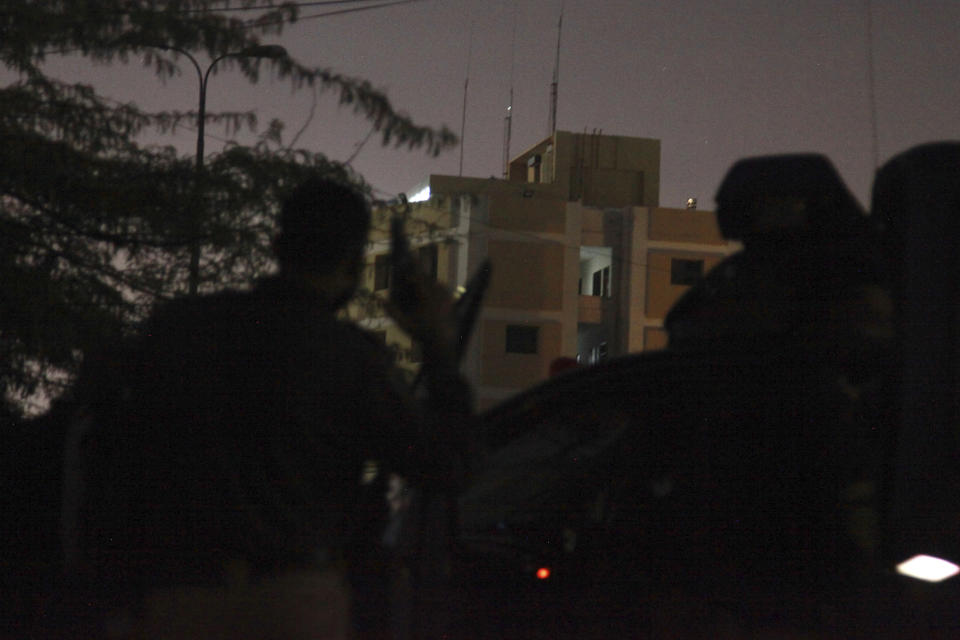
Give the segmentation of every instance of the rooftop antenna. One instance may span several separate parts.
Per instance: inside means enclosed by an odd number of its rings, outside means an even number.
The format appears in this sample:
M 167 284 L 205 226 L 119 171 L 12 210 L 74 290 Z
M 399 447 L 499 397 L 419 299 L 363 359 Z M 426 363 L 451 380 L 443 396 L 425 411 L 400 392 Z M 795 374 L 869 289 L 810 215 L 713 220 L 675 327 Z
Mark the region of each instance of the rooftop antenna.
M 512 110 L 514 82 L 515 45 L 516 35 L 517 13 L 517 6 L 515 3 L 514 8 L 514 16 L 513 33 L 511 45 L 511 54 L 510 77 L 509 99 L 504 124 L 503 174 L 503 179 L 509 179 L 510 150 L 512 129 Z
M 873 13 L 871 0 L 867 0 L 866 12 L 867 32 L 867 43 L 868 96 L 870 111 L 871 135 L 871 150 L 874 169 L 879 168 L 879 158 L 877 124 L 877 113 L 875 91 L 874 65 L 873 22 L 872 15 Z
M 562 27 L 563 14 L 564 10 L 564 4 L 563 0 L 561 2 L 560 14 L 558 24 L 558 32 L 555 62 L 551 86 L 550 105 L 550 110 L 548 128 L 548 136 L 554 136 L 556 129 L 556 117 L 558 94 L 559 64 Z
M 471 22 L 468 43 L 468 56 L 465 80 L 464 85 L 462 115 L 460 135 L 459 176 L 463 175 L 464 140 L 467 103 L 468 87 L 471 64 L 472 50 L 473 22 Z

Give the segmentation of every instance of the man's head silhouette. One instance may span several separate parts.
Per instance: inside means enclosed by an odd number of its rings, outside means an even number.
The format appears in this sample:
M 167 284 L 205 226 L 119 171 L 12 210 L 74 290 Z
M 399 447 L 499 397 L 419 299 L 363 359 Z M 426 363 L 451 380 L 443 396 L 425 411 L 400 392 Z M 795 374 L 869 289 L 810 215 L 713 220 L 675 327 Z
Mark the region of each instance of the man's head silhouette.
M 363 252 L 370 226 L 371 214 L 367 200 L 357 188 L 331 178 L 316 176 L 308 179 L 295 189 L 283 203 L 279 222 L 281 231 L 274 241 L 274 250 L 280 264 L 282 274 L 305 280 L 315 289 L 324 294 L 338 307 L 347 301 L 357 284 L 363 264 Z

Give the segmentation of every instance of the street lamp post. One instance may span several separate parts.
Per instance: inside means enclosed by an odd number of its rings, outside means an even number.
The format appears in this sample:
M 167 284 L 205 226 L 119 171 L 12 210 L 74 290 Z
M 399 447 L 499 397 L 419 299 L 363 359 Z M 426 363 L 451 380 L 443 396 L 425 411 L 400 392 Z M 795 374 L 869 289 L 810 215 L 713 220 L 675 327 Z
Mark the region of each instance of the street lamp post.
M 280 45 L 259 45 L 247 48 L 237 52 L 225 53 L 213 59 L 204 71 L 191 53 L 183 49 L 166 45 L 157 44 L 152 46 L 177 52 L 185 56 L 193 65 L 197 71 L 199 84 L 199 99 L 195 166 L 196 170 L 197 192 L 203 179 L 205 127 L 206 93 L 209 76 L 215 65 L 222 60 L 228 57 L 262 58 L 275 59 L 286 56 L 286 50 Z M 189 295 L 196 295 L 198 291 L 199 279 L 199 265 L 201 245 L 198 232 L 192 240 L 189 269 Z

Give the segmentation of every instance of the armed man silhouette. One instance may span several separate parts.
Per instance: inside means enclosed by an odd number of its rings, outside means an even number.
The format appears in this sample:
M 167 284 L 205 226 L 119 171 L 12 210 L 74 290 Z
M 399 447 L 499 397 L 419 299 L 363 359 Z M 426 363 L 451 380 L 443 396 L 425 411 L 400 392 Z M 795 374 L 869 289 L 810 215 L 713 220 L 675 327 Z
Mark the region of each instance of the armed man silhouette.
M 412 270 L 405 274 L 406 305 L 389 309 L 395 321 L 423 346 L 426 401 L 416 404 L 394 377 L 389 355 L 379 342 L 335 314 L 354 295 L 363 267 L 371 211 L 364 197 L 352 187 L 317 176 L 297 188 L 284 203 L 274 247 L 281 271 L 247 292 L 230 292 L 169 302 L 148 321 L 126 364 L 122 390 L 110 415 L 95 415 L 78 443 L 80 464 L 64 511 L 78 592 L 96 604 L 87 622 L 90 633 L 119 637 L 215 637 L 300 638 L 381 637 L 389 623 L 375 616 L 383 589 L 378 550 L 388 508 L 378 481 L 371 481 L 369 471 L 400 474 L 417 486 L 454 487 L 462 474 L 470 420 L 470 392 L 456 369 L 457 331 L 450 294 Z

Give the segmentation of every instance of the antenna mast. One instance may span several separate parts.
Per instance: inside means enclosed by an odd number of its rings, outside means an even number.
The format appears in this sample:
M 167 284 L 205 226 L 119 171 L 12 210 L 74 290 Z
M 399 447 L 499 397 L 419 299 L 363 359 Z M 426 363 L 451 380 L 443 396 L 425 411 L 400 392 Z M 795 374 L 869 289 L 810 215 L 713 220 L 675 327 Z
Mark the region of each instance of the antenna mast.
M 463 176 L 464 141 L 467 104 L 468 88 L 472 54 L 472 46 L 473 22 L 471 22 L 468 44 L 468 56 L 464 87 L 460 139 L 459 170 L 458 176 Z
M 560 14 L 558 24 L 558 32 L 555 62 L 551 86 L 550 105 L 550 109 L 548 127 L 548 135 L 552 136 L 556 130 L 556 118 L 558 95 L 559 64 L 563 14 L 564 10 L 564 3 L 561 2 Z
M 503 160 L 503 176 L 505 180 L 509 178 L 510 150 L 512 127 L 512 114 L 513 88 L 511 85 L 509 100 L 504 121 L 504 137 Z
M 877 130 L 877 115 L 874 72 L 874 56 L 872 8 L 872 4 L 871 0 L 867 0 L 866 12 L 867 30 L 867 60 L 868 82 L 868 97 L 870 112 L 871 136 L 871 150 L 874 170 L 879 167 L 878 133 Z
M 514 82 L 515 44 L 516 36 L 517 14 L 517 6 L 515 3 L 514 8 L 514 16 L 513 33 L 511 47 L 510 81 L 509 98 L 504 124 L 503 172 L 503 179 L 509 179 L 510 150 L 512 129 L 512 110 Z

